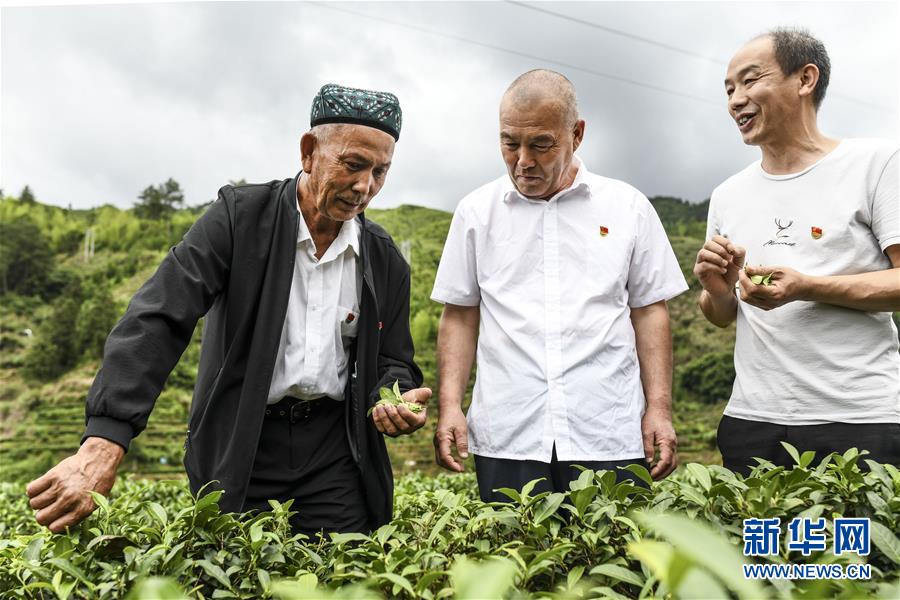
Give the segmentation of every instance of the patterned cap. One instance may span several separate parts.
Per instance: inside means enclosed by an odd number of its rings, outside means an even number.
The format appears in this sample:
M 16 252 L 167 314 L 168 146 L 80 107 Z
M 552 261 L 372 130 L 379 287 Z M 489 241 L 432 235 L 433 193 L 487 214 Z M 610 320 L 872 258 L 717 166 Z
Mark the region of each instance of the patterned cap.
M 369 126 L 390 134 L 395 140 L 399 139 L 402 117 L 399 101 L 394 94 L 346 87 L 335 84 L 325 84 L 319 91 L 313 100 L 310 121 L 310 127 L 328 123 L 347 123 Z

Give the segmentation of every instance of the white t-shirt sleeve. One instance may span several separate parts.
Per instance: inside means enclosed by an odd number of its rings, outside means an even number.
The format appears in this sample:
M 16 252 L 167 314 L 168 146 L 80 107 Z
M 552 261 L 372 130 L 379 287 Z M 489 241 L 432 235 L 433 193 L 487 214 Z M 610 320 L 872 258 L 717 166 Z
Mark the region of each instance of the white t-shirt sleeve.
M 637 214 L 636 236 L 629 267 L 627 286 L 629 294 L 628 305 L 633 308 L 643 307 L 664 300 L 669 300 L 687 290 L 688 286 L 660 219 L 649 201 L 641 194 L 636 205 Z
M 900 194 L 898 194 L 898 154 L 896 150 L 888 160 L 884 169 L 876 185 L 873 199 L 871 225 L 872 231 L 879 243 L 882 250 L 894 244 L 900 244 Z
M 715 196 L 715 192 L 714 192 L 709 204 L 706 232 L 706 241 L 708 241 L 715 235 L 719 234 L 719 225 L 717 221 L 717 215 L 715 209 L 716 203 L 714 200 Z
M 451 304 L 463 306 L 477 306 L 480 302 L 480 290 L 477 280 L 475 249 L 475 232 L 473 225 L 467 217 L 468 212 L 461 202 L 454 214 L 437 271 L 431 299 L 442 304 Z

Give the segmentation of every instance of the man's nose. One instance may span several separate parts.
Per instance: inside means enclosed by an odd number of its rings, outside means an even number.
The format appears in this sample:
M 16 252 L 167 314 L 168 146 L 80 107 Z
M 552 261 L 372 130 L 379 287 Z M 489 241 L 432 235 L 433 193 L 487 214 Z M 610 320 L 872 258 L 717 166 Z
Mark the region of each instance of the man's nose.
M 747 104 L 747 98 L 743 91 L 736 89 L 731 95 L 728 100 L 728 106 L 729 110 L 735 113 Z
M 526 169 L 533 167 L 536 163 L 534 153 L 527 148 L 520 148 L 518 152 L 517 161 L 518 167 Z
M 352 187 L 353 191 L 360 195 L 363 200 L 367 199 L 374 185 L 374 179 L 371 171 L 365 170 L 360 172 L 356 178 Z

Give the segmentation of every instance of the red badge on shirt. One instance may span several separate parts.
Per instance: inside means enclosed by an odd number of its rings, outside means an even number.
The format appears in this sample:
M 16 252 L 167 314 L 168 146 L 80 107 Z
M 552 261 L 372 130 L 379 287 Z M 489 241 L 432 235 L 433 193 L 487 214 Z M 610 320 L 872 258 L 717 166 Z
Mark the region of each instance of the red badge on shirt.
M 353 313 L 348 313 L 347 317 L 345 322 L 349 324 L 350 323 L 352 323 L 355 319 L 355 317 Z
M 605 226 L 601 225 L 599 229 L 599 230 L 601 237 L 606 237 L 609 233 L 609 229 Z
M 819 239 L 821 238 L 823 234 L 823 230 L 821 228 L 813 226 L 812 228 L 811 226 L 811 235 L 813 239 Z

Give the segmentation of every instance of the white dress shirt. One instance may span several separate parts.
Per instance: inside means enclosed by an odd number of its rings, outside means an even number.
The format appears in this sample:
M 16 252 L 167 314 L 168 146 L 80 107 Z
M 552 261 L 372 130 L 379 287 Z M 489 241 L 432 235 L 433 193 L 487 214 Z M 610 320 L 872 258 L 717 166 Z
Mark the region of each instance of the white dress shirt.
M 546 201 L 521 197 L 506 175 L 468 194 L 456 208 L 436 277 L 432 299 L 442 303 L 480 307 L 476 382 L 468 414 L 469 448 L 473 453 L 487 457 L 550 462 L 554 443 L 559 461 L 622 460 L 644 457 L 640 425 L 645 405 L 629 309 L 673 298 L 688 288 L 657 214 L 645 196 L 626 183 L 589 173 L 577 156 L 578 173 L 572 185 Z
M 357 334 L 359 319 L 359 291 L 361 287 L 361 269 L 357 268 L 360 251 L 360 229 L 355 219 L 344 222 L 338 235 L 320 259 L 315 258 L 316 249 L 305 220 L 300 214 L 296 257 L 290 295 L 267 403 L 272 404 L 287 396 L 303 399 L 309 399 L 326 396 L 336 400 L 343 400 L 348 371 L 350 344 Z

